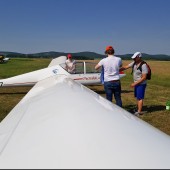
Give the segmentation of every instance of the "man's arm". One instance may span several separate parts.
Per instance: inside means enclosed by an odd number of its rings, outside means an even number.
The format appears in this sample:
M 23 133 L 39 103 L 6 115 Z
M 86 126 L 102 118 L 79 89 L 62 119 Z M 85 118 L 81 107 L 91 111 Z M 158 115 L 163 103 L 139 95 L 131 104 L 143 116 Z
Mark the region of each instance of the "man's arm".
M 96 66 L 95 66 L 96 71 L 97 70 L 101 67 L 98 63 Z
M 120 67 L 119 72 L 120 70 L 120 72 L 130 68 L 132 66 L 129 65 L 124 66 Z

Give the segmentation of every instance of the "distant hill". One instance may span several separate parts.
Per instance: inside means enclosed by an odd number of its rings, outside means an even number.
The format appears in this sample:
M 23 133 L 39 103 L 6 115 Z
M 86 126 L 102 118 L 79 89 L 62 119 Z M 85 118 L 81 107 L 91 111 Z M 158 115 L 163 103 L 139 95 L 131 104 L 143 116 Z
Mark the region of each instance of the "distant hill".
M 48 52 L 44 52 L 31 54 L 27 54 L 12 52 L 8 52 L 0 51 L 0 54 L 2 54 L 9 58 L 56 58 L 60 56 L 65 56 L 69 53 L 59 52 L 52 51 Z M 84 52 L 71 53 L 73 56 L 73 58 L 78 60 L 81 59 L 91 59 L 89 60 L 101 59 L 105 57 L 105 55 L 104 54 L 100 54 L 93 52 L 89 52 L 88 51 Z M 170 56 L 168 55 L 161 54 L 153 55 L 148 54 L 144 53 L 142 53 L 144 61 L 145 60 L 155 60 L 166 61 L 170 61 Z M 123 55 L 115 55 L 119 57 L 120 57 L 124 60 L 131 60 L 131 56 L 134 54 L 127 54 Z

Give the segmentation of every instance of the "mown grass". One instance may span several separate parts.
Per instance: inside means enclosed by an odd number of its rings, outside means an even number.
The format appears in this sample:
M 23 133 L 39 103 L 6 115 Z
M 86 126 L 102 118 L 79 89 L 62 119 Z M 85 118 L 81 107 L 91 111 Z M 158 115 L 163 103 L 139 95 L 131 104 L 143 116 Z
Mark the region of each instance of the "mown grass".
M 0 79 L 7 78 L 9 77 L 18 75 L 22 73 L 22 74 L 25 73 L 46 67 L 50 61 L 50 59 L 31 59 L 23 58 L 25 59 L 21 58 L 15 58 L 10 60 L 9 61 L 9 62 L 5 64 L 0 64 Z
M 145 121 L 164 132 L 170 135 L 170 111 L 166 110 L 166 101 L 170 99 L 170 61 L 148 61 L 152 69 L 152 80 L 148 81 L 148 85 L 146 90 L 146 94 L 144 102 L 144 111 L 147 112 L 143 115 L 139 118 Z M 0 65 L 0 79 L 9 77 L 43 68 L 48 66 L 51 60 L 52 59 L 11 59 L 8 63 Z M 30 89 L 31 87 L 18 87 L 16 88 L 0 88 L 0 120 L 1 122 L 4 118 L 12 109 L 23 97 Z M 136 107 L 136 100 L 134 97 L 133 90 L 130 86 L 132 80 L 131 69 L 125 71 L 127 75 L 121 79 L 122 89 L 122 94 L 123 108 L 130 112 Z M 93 86 L 87 86 L 99 94 L 105 97 L 105 93 L 102 85 L 97 85 Z M 125 65 L 131 61 L 122 61 Z M 114 99 L 112 103 L 115 103 Z

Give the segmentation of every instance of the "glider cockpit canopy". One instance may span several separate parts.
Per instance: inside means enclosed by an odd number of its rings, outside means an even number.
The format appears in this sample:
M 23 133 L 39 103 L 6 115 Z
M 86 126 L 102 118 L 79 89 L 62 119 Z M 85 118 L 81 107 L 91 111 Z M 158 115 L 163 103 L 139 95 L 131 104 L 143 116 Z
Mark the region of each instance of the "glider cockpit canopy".
M 101 71 L 101 69 L 97 70 L 95 70 L 95 65 L 97 64 L 96 62 L 82 61 L 76 61 L 75 66 L 75 70 L 74 74 L 85 74 L 96 73 L 100 73 Z M 61 66 L 61 67 L 67 71 L 66 69 L 66 65 L 67 64 L 63 63 L 59 65 Z M 71 74 L 73 74 L 72 72 Z

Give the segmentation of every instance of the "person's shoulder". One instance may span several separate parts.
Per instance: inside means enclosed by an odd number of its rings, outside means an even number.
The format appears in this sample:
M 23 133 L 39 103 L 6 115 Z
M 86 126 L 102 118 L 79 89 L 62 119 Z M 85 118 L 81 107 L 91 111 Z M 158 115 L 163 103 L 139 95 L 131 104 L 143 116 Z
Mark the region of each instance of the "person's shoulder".
M 100 66 L 107 62 L 107 58 L 102 58 L 104 59 L 101 59 L 98 63 Z
M 114 55 L 115 58 L 123 60 L 121 58 L 121 57 Z
M 144 61 L 141 61 L 140 65 L 143 67 L 143 66 L 146 67 L 147 65 L 148 64 Z
M 144 69 L 148 67 L 147 66 L 146 62 L 142 62 L 144 63 L 141 63 L 141 67 Z
M 118 56 L 114 56 L 115 59 L 119 61 L 121 61 L 123 60 L 119 57 Z
M 108 58 L 104 58 L 99 61 L 101 62 L 108 60 L 106 59 Z

